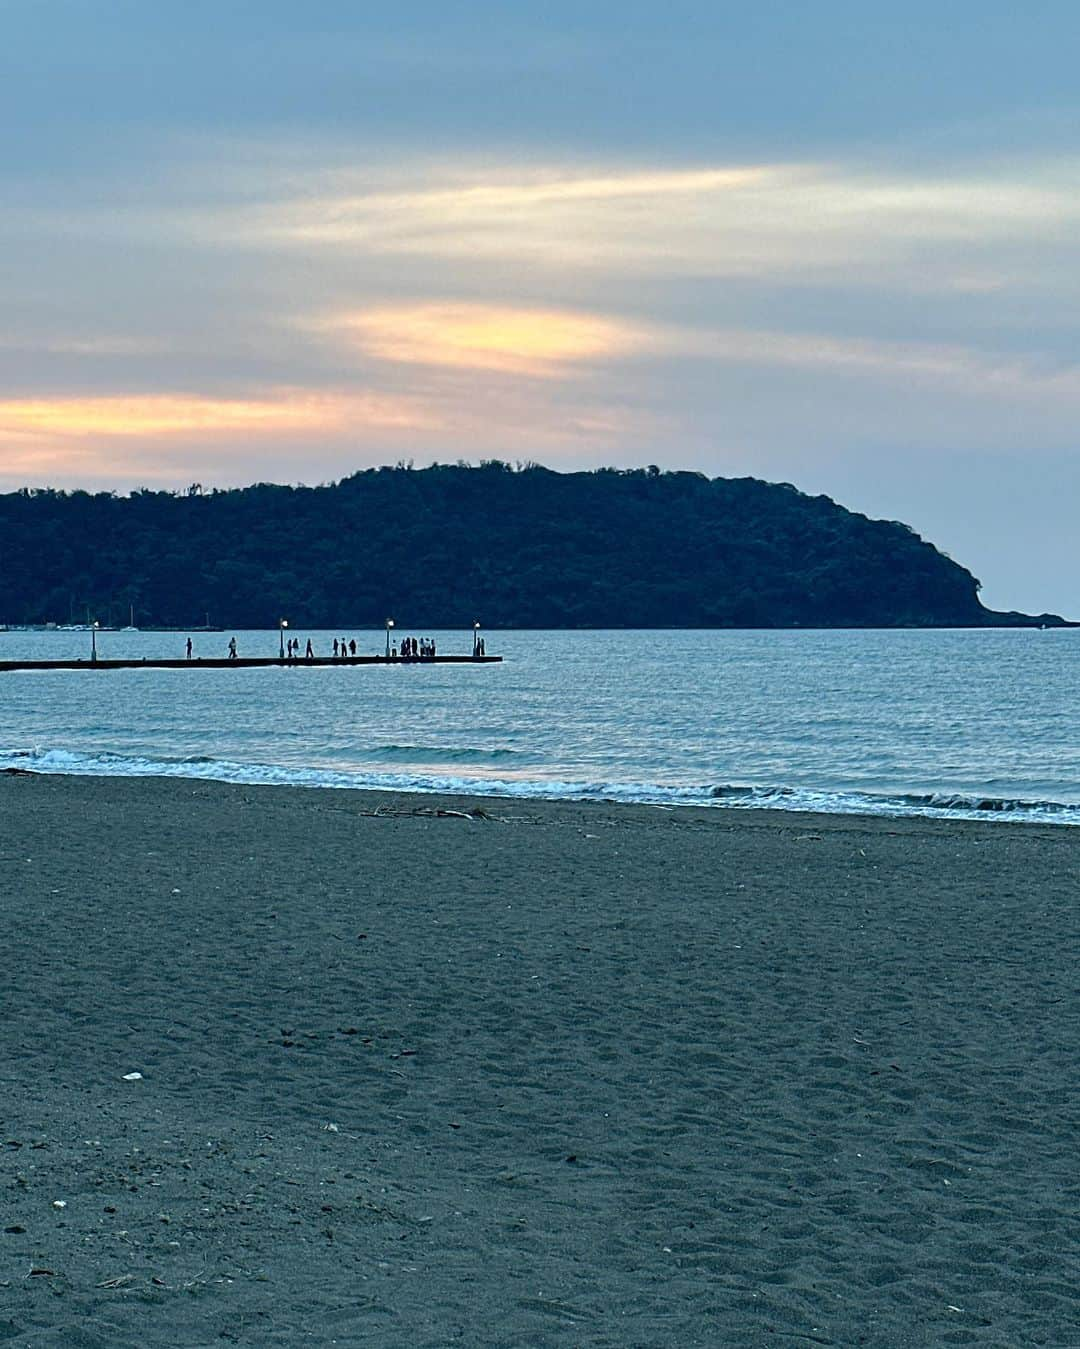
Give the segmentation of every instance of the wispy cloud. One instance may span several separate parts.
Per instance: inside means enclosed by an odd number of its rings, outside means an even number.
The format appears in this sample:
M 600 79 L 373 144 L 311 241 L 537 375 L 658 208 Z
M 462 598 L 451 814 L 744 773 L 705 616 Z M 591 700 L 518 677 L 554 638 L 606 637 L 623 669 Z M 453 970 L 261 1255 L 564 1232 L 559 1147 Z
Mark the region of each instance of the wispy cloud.
M 24 205 L 0 210 L 0 231 L 26 239 L 46 234 L 81 240 L 90 237 L 255 257 L 277 252 L 327 267 L 381 260 L 399 283 L 408 264 L 509 270 L 540 269 L 547 275 L 732 278 L 796 284 L 817 283 L 981 292 L 1006 285 L 1016 275 L 1047 281 L 1039 250 L 1059 258 L 1080 252 L 1080 158 L 1065 155 L 907 169 L 859 162 L 775 161 L 709 164 L 673 169 L 646 164 L 556 162 L 527 168 L 506 158 L 477 163 L 405 159 L 394 167 L 342 168 L 338 150 L 321 161 L 315 145 L 306 172 L 283 147 L 279 172 L 267 159 L 235 195 L 221 192 L 224 168 L 209 155 L 203 176 L 189 166 L 183 199 L 68 208 Z
M 380 361 L 477 370 L 545 378 L 573 375 L 591 364 L 625 355 L 639 346 L 643 336 L 630 323 L 588 313 L 478 303 L 430 304 L 377 307 L 327 320 L 323 326 L 340 333 L 361 352 Z
M 38 355 L 51 355 L 97 357 L 137 357 L 161 354 L 168 350 L 168 342 L 158 337 L 130 337 L 106 334 L 86 336 L 49 335 L 37 337 L 17 332 L 0 332 L 0 350 L 20 352 Z
M 810 333 L 730 329 L 692 332 L 671 329 L 655 335 L 656 349 L 726 365 L 746 364 L 767 367 L 788 367 L 841 376 L 868 376 L 902 386 L 925 381 L 959 394 L 983 396 L 1080 399 L 1080 365 L 1045 359 L 1004 356 L 969 346 L 881 340 Z
M 687 170 L 583 171 L 564 166 L 521 174 L 508 165 L 490 167 L 483 177 L 468 167 L 419 167 L 392 191 L 382 182 L 327 185 L 325 178 L 276 201 L 238 212 L 231 225 L 218 216 L 212 227 L 218 238 L 241 234 L 263 246 L 345 250 L 360 253 L 655 273 L 798 279 L 824 273 L 851 277 L 864 270 L 883 283 L 890 269 L 919 260 L 925 280 L 956 272 L 956 284 L 977 289 L 998 284 L 994 260 L 977 256 L 979 247 L 1041 240 L 1075 246 L 1070 232 L 1080 221 L 1080 162 L 1060 160 L 988 169 L 921 174 L 877 171 L 853 165 L 776 163 L 719 165 Z M 962 263 L 956 251 L 975 248 Z
M 314 146 L 221 191 L 222 164 L 157 197 L 132 194 L 121 207 L 21 208 L 11 256 L 39 259 L 1 334 L 0 473 L 40 479 L 130 463 L 163 481 L 196 461 L 206 481 L 260 477 L 295 454 L 293 474 L 346 472 L 356 463 L 401 456 L 547 455 L 566 462 L 682 451 L 689 445 L 790 443 L 811 427 L 822 441 L 876 435 L 882 404 L 905 409 L 898 422 L 937 444 L 944 421 L 985 443 L 1030 422 L 1056 444 L 1073 428 L 1080 373 L 1070 362 L 1072 256 L 1080 250 L 1080 160 L 1026 161 L 940 173 L 833 163 L 725 163 L 673 169 L 650 165 L 449 161 L 373 159 L 370 170 L 346 167 Z M 87 245 L 109 264 L 79 306 L 66 302 L 83 294 Z
M 333 336 L 349 350 L 381 363 L 416 365 L 445 370 L 578 382 L 590 379 L 613 402 L 623 396 L 628 380 L 639 380 L 652 361 L 693 360 L 721 367 L 754 366 L 759 368 L 804 370 L 823 378 L 868 378 L 902 387 L 932 386 L 962 396 L 1071 399 L 1080 398 L 1080 365 L 1046 356 L 1006 354 L 963 344 L 877 339 L 857 334 L 693 326 L 628 318 L 620 315 L 459 303 L 382 307 L 301 324 Z M 478 393 L 474 382 L 457 385 L 443 381 L 414 391 L 418 400 L 437 395 L 442 425 L 454 423 L 454 399 L 467 409 Z M 533 420 L 544 421 L 541 402 Z
M 375 394 L 347 395 L 323 395 L 304 390 L 272 397 L 223 399 L 195 395 L 149 394 L 0 400 L 0 435 L 39 438 L 155 437 L 197 433 L 262 435 L 340 429 L 352 423 L 384 427 L 423 426 L 424 418 L 406 401 Z
M 763 185 L 778 178 L 783 169 L 752 165 L 678 170 L 649 169 L 619 173 L 607 171 L 581 175 L 563 170 L 535 171 L 527 178 L 514 177 L 512 168 L 496 168 L 486 182 L 465 169 L 441 171 L 450 181 L 442 187 L 405 187 L 397 191 L 373 190 L 319 198 L 286 210 L 279 223 L 284 235 L 328 242 L 351 242 L 378 216 L 413 216 L 450 227 L 490 219 L 513 219 L 522 211 L 530 214 L 567 205 L 643 201 L 661 198 L 699 198 Z

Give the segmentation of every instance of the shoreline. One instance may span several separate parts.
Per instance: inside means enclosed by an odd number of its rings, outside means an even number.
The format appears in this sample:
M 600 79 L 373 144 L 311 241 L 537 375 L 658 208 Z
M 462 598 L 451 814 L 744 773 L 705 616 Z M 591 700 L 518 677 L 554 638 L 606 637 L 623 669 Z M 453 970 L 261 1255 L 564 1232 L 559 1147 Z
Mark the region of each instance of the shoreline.
M 1057 827 L 959 821 L 232 785 L 192 779 L 0 775 L 0 900 L 8 936 L 3 1079 L 7 1198 L 0 1242 L 0 1326 L 11 1343 L 130 1347 L 197 1343 L 578 1346 L 817 1343 L 872 1346 L 1067 1344 L 1080 1309 L 1080 1236 L 1075 1231 L 1076 1045 L 1079 1041 L 1080 836 Z
M 1001 817 L 995 809 L 972 816 L 915 813 L 904 815 L 726 804 L 719 796 L 715 801 L 673 802 L 623 800 L 612 797 L 521 795 L 480 791 L 481 781 L 477 779 L 477 790 L 397 787 L 343 786 L 311 782 L 246 781 L 185 775 L 77 773 L 2 768 L 0 776 L 56 778 L 69 782 L 114 782 L 206 785 L 243 792 L 295 794 L 303 796 L 313 793 L 358 799 L 366 805 L 431 807 L 434 799 L 462 810 L 475 806 L 505 809 L 509 807 L 577 808 L 633 812 L 700 813 L 725 819 L 729 815 L 738 819 L 789 828 L 798 822 L 841 827 L 845 821 L 861 822 L 869 826 L 939 824 L 944 826 L 983 825 L 992 829 L 1007 828 L 1028 829 L 1042 827 L 1054 830 L 1073 821 L 1033 818 L 1019 820 Z
M 148 771 L 73 770 L 69 761 L 60 767 L 23 767 L 33 756 L 23 751 L 7 753 L 0 775 L 127 781 L 202 782 L 248 789 L 262 788 L 401 796 L 473 798 L 510 803 L 588 804 L 625 807 L 641 806 L 656 810 L 702 810 L 737 814 L 804 815 L 826 819 L 913 820 L 1059 827 L 1080 826 L 1080 804 L 954 791 L 900 792 L 893 795 L 857 791 L 829 793 L 820 789 L 716 786 L 708 797 L 686 799 L 692 789 L 657 785 L 655 794 L 672 793 L 666 801 L 595 794 L 563 782 L 514 780 L 515 789 L 484 791 L 485 779 L 466 780 L 431 776 L 430 785 L 420 786 L 412 779 L 404 785 L 348 782 L 350 776 L 363 777 L 359 771 L 221 762 L 221 767 L 240 770 L 234 776 L 156 771 L 170 760 L 130 760 L 150 765 Z M 816 809 L 813 804 L 785 806 L 774 803 L 779 798 L 801 796 L 816 798 L 832 795 L 839 804 L 834 810 Z M 611 791 L 623 790 L 623 784 L 610 783 Z M 291 780 L 276 779 L 275 774 L 293 775 Z M 487 782 L 502 785 L 498 778 Z

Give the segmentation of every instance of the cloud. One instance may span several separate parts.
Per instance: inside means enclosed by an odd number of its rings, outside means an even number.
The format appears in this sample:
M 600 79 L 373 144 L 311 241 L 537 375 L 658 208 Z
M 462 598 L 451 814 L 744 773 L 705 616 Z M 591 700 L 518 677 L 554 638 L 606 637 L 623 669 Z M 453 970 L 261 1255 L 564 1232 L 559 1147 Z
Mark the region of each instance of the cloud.
M 877 339 L 856 335 L 743 328 L 715 328 L 633 320 L 617 315 L 458 303 L 384 307 L 312 322 L 308 326 L 331 333 L 377 362 L 421 365 L 444 370 L 579 381 L 588 375 L 597 387 L 596 397 L 620 401 L 626 380 L 646 379 L 649 363 L 688 359 L 721 367 L 755 366 L 766 369 L 807 371 L 824 378 L 868 378 L 909 388 L 914 384 L 931 385 L 959 396 L 1072 399 L 1080 398 L 1080 365 L 1044 357 L 1007 355 L 962 344 Z M 438 420 L 445 426 L 455 422 L 454 400 L 462 411 L 473 407 L 479 391 L 475 382 L 452 384 L 445 381 L 413 390 L 419 400 L 436 398 L 442 404 Z M 535 425 L 561 413 L 554 405 L 546 414 L 541 401 L 531 416 Z
M 928 381 L 963 395 L 1080 399 L 1080 366 L 1043 359 L 1008 357 L 967 346 L 840 337 L 824 333 L 794 333 L 753 330 L 667 330 L 666 339 L 656 335 L 657 348 L 665 344 L 670 352 L 727 365 L 736 364 L 795 368 L 844 376 L 872 376 L 902 385 L 915 381 Z
M 229 399 L 170 394 L 117 395 L 0 400 L 0 436 L 49 438 L 156 437 L 195 433 L 272 435 L 292 432 L 340 429 L 353 422 L 384 427 L 418 426 L 425 423 L 419 413 L 403 401 L 374 394 L 339 396 L 302 391 L 269 398 Z
M 105 335 L 81 337 L 57 335 L 38 337 L 12 332 L 0 333 L 0 350 L 30 353 L 38 355 L 63 355 L 93 357 L 136 357 L 161 354 L 168 350 L 168 344 L 160 338 L 148 337 L 132 337 Z
M 429 304 L 378 307 L 329 320 L 325 326 L 341 331 L 361 351 L 379 361 L 467 369 L 548 378 L 570 375 L 586 365 L 624 355 L 640 346 L 641 334 L 629 323 L 585 313 L 477 303 Z
M 223 252 L 254 265 L 268 252 L 340 275 L 345 266 L 377 286 L 380 267 L 389 289 L 408 287 L 409 270 L 441 271 L 446 292 L 456 279 L 445 267 L 526 279 L 530 268 L 552 277 L 701 278 L 771 281 L 798 287 L 819 284 L 978 294 L 1026 281 L 1049 286 L 1080 245 L 1080 158 L 1064 155 L 905 168 L 868 162 L 778 161 L 717 163 L 671 168 L 648 164 L 554 162 L 532 166 L 501 157 L 478 162 L 406 158 L 391 167 L 374 155 L 366 168 L 342 166 L 340 146 L 306 145 L 306 169 L 287 143 L 233 169 L 224 148 L 204 147 L 205 163 L 180 166 L 185 192 L 174 198 L 163 185 L 157 197 L 81 206 L 33 204 L 0 208 L 0 230 L 17 239 L 109 240 L 139 249 L 171 247 L 204 258 Z
M 404 457 L 549 457 L 556 462 L 687 459 L 722 469 L 733 446 L 746 470 L 776 446 L 876 444 L 885 433 L 913 444 L 1059 444 L 1073 433 L 1080 375 L 1072 360 L 1080 207 L 1078 160 L 959 164 L 949 172 L 881 164 L 754 162 L 665 167 L 658 163 L 485 161 L 360 157 L 313 138 L 302 156 L 272 145 L 233 175 L 197 141 L 189 168 L 117 203 L 25 202 L 0 213 L 14 233 L 4 254 L 10 303 L 1 337 L 0 470 L 7 480 L 93 474 L 100 481 L 184 481 L 190 463 L 205 482 L 340 475 L 357 464 Z
M 353 243 L 378 216 L 391 215 L 450 226 L 516 218 L 523 212 L 533 215 L 568 205 L 588 206 L 606 202 L 630 202 L 672 197 L 699 198 L 775 181 L 782 170 L 766 166 L 733 166 L 678 170 L 648 169 L 625 173 L 599 172 L 579 175 L 565 169 L 535 170 L 526 178 L 514 177 L 510 168 L 495 168 L 486 179 L 478 179 L 467 169 L 436 170 L 437 175 L 452 180 L 440 188 L 411 187 L 396 191 L 375 190 L 298 202 L 279 222 L 284 236 L 329 242 Z
M 353 174 L 314 175 L 306 188 L 296 182 L 279 199 L 206 218 L 205 235 L 233 241 L 241 237 L 264 247 L 410 257 L 616 272 L 805 280 L 823 276 L 889 285 L 899 274 L 920 287 L 943 283 L 978 292 L 1000 285 L 1011 247 L 1027 253 L 1037 240 L 1067 249 L 1076 248 L 1075 227 L 1080 221 L 1080 163 L 1070 159 L 948 171 L 890 172 L 851 164 L 781 163 L 714 165 L 676 171 L 644 166 L 624 171 L 555 166 L 523 172 L 499 163 L 480 172 L 466 165 L 405 166 L 397 186 Z
M 125 484 L 129 487 L 152 481 L 176 485 L 195 475 L 207 481 L 224 482 L 265 477 L 267 473 L 296 477 L 299 459 L 308 459 L 324 445 L 336 445 L 339 461 L 347 446 L 379 444 L 385 454 L 405 438 L 438 430 L 433 411 L 408 398 L 374 392 L 317 392 L 289 390 L 256 397 L 224 398 L 172 393 L 0 399 L 0 482 L 14 487 L 28 482 Z

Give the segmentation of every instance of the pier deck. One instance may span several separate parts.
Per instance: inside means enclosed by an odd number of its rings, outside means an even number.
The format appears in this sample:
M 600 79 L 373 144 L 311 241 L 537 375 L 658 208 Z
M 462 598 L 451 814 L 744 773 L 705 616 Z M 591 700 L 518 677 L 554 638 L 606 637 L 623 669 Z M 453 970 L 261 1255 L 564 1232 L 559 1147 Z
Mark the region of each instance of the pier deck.
M 296 658 L 260 657 L 169 659 L 96 659 L 41 661 L 0 661 L 0 673 L 19 671 L 93 671 L 131 669 L 231 669 L 275 667 L 296 668 L 386 665 L 395 666 L 421 666 L 441 664 L 481 665 L 502 662 L 500 655 L 437 655 L 433 657 L 407 658 L 379 655 L 364 656 Z

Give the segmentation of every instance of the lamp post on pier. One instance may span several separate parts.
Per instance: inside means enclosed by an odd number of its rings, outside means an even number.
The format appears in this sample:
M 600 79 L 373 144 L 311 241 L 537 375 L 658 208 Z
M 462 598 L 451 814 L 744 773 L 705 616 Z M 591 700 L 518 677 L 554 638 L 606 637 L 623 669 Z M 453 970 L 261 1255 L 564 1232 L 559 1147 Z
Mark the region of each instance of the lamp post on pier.
M 288 620 L 283 618 L 279 620 L 279 659 L 285 660 L 285 645 L 284 632 L 288 627 Z
M 479 621 L 475 621 L 473 625 L 473 648 L 472 652 L 473 658 L 477 658 L 479 647 L 479 633 L 481 625 Z
M 395 627 L 393 618 L 386 619 L 386 644 L 385 651 L 386 659 L 389 660 L 390 656 L 391 634 L 391 630 Z
M 98 620 L 94 620 L 91 628 L 92 640 L 92 650 L 91 659 L 92 663 L 96 663 L 97 659 L 97 654 L 96 639 L 97 631 L 100 625 Z

